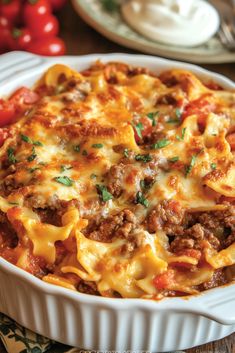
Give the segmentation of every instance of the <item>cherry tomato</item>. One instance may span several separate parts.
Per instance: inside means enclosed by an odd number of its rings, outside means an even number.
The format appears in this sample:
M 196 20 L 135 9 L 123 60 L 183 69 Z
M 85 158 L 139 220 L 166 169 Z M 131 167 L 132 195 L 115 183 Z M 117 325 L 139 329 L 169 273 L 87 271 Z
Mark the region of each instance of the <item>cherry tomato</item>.
M 174 271 L 172 270 L 167 270 L 167 271 L 161 274 L 156 276 L 153 280 L 153 283 L 156 288 L 160 290 L 163 289 L 167 289 L 171 287 L 174 283 Z
M 66 1 L 67 0 L 49 0 L 52 6 L 52 10 L 54 11 L 58 11 L 59 10 L 65 5 Z
M 25 22 L 27 25 L 33 22 L 39 21 L 38 20 L 41 15 L 42 16 L 46 15 L 51 13 L 51 6 L 49 1 L 47 0 L 27 0 L 23 8 L 23 18 Z
M 0 127 L 2 127 L 11 123 L 12 123 L 15 116 L 15 109 L 14 104 L 10 103 L 12 102 L 5 101 L 1 99 L 0 100 Z
M 66 49 L 65 44 L 63 40 L 57 37 L 53 37 L 51 38 L 44 38 L 33 41 L 33 42 L 27 49 L 27 51 L 37 54 L 47 56 L 51 56 L 64 55 L 66 51 Z
M 8 19 L 9 22 L 12 23 L 16 21 L 19 15 L 21 7 L 21 3 L 20 0 L 1 0 L 0 5 L 1 3 L 0 14 L 3 16 Z
M 9 46 L 11 50 L 17 50 L 26 49 L 29 44 L 31 43 L 32 39 L 31 33 L 27 28 L 17 29 L 19 28 L 14 28 L 11 33 L 11 38 Z
M 10 29 L 11 25 L 10 21 L 4 16 L 1 16 L 0 14 L 0 29 L 1 29 L 5 28 Z
M 18 89 L 10 96 L 9 101 L 11 103 L 16 107 L 18 107 L 24 105 L 28 105 L 33 104 L 37 102 L 39 98 L 38 94 L 31 90 L 25 87 L 22 87 Z
M 36 38 L 54 37 L 58 34 L 59 30 L 59 25 L 58 21 L 56 17 L 52 15 L 44 15 L 46 16 L 41 16 L 37 18 L 38 19 L 34 21 L 28 24 L 28 25 L 33 37 Z

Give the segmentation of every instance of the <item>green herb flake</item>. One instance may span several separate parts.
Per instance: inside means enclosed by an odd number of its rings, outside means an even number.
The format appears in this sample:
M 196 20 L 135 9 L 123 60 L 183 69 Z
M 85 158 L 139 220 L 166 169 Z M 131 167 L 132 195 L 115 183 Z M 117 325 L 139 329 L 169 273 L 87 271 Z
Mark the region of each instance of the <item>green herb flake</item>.
M 138 191 L 136 195 L 136 203 L 140 204 L 147 208 L 149 205 L 149 203 L 147 199 L 146 199 L 141 191 Z
M 159 111 L 155 111 L 157 112 L 151 112 L 147 114 L 147 116 L 152 122 L 152 126 L 156 126 L 156 116 L 158 115 Z
M 76 152 L 80 152 L 80 145 L 75 145 L 74 147 L 73 145 L 73 150 Z
M 168 124 L 176 124 L 180 123 L 179 119 L 173 119 L 171 118 L 165 122 Z
M 34 146 L 32 149 L 32 154 L 26 159 L 30 162 L 31 162 L 36 159 L 37 155 Z
M 102 201 L 105 202 L 109 201 L 109 200 L 113 199 L 113 195 L 110 193 L 108 191 L 106 187 L 106 186 L 98 184 L 96 186 L 98 194 L 99 194 Z
M 31 173 L 33 173 L 35 171 L 41 169 L 38 167 L 35 167 L 31 168 L 26 169 Z
M 97 177 L 97 175 L 93 173 L 90 175 L 90 179 L 96 179 Z
M 8 161 L 12 164 L 18 163 L 17 162 L 17 160 L 16 160 L 14 152 L 15 152 L 13 148 L 9 147 L 7 150 Z
M 183 141 L 185 136 L 186 130 L 186 128 L 183 128 L 181 134 L 181 136 L 177 135 L 176 138 L 178 141 Z
M 95 144 L 94 145 L 93 143 L 92 148 L 94 148 L 98 149 L 103 148 L 103 144 L 99 143 Z
M 218 167 L 217 166 L 216 163 L 211 163 L 211 169 L 214 170 Z
M 58 176 L 60 177 L 55 177 L 54 180 L 59 183 L 69 187 L 73 185 L 74 181 L 68 177 L 66 176 Z
M 168 161 L 174 163 L 178 161 L 179 161 L 179 156 L 175 156 L 173 157 L 168 159 Z
M 176 107 L 175 114 L 179 121 L 181 118 L 182 113 L 181 109 L 177 108 Z
M 33 141 L 33 145 L 38 146 L 43 146 L 42 142 L 38 141 Z
M 61 165 L 60 168 L 61 172 L 66 172 L 64 171 L 69 170 L 73 168 L 72 166 Z
M 17 202 L 8 202 L 8 204 L 18 206 L 20 204 Z
M 33 140 L 32 142 L 31 138 L 25 135 L 21 134 L 21 140 L 27 143 L 28 143 L 32 144 Z
M 116 0 L 101 0 L 102 7 L 108 12 L 111 12 L 112 13 L 118 10 L 118 4 Z
M 140 162 L 146 163 L 152 160 L 152 157 L 148 154 L 139 154 L 135 156 L 135 160 L 138 161 L 142 161 Z
M 133 125 L 134 128 L 138 136 L 138 137 L 142 139 L 142 132 L 143 128 L 144 128 L 142 123 L 140 122 L 135 125 Z
M 153 149 L 160 149 L 165 147 L 169 145 L 170 143 L 171 142 L 167 139 L 163 139 L 161 140 L 160 140 L 155 143 L 150 147 Z
M 185 174 L 186 178 L 188 175 L 189 174 L 190 174 L 192 170 L 195 165 L 197 156 L 195 155 L 193 155 L 191 159 L 190 163 L 187 167 L 186 165 Z
M 126 147 L 123 151 L 124 156 L 127 158 L 129 157 L 129 151 Z

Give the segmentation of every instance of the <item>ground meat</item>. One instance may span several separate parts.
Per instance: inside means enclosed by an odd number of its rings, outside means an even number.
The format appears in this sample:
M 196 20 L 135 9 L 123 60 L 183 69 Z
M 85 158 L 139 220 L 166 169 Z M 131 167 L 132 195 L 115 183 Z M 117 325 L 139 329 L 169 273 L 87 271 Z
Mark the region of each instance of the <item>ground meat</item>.
M 223 269 L 219 269 L 215 271 L 210 281 L 204 283 L 199 286 L 199 290 L 201 291 L 209 289 L 223 285 L 227 283 L 228 281 L 224 272 Z
M 0 253 L 2 248 L 14 248 L 17 246 L 18 242 L 18 238 L 17 234 L 9 221 L 5 213 L 4 213 L 0 211 Z
M 101 223 L 97 226 L 93 225 L 94 230 L 88 233 L 86 230 L 88 238 L 96 241 L 107 242 L 111 242 L 113 237 L 122 237 L 127 238 L 136 227 L 136 218 L 134 214 L 130 210 L 126 209 L 117 214 L 109 217 L 101 221 Z
M 96 283 L 94 282 L 90 282 L 81 280 L 83 281 L 79 282 L 78 287 L 77 286 L 78 291 L 82 292 L 82 293 L 94 295 L 99 295 L 99 293 L 97 289 Z
M 107 182 L 108 189 L 113 196 L 115 197 L 119 197 L 121 194 L 123 190 L 123 178 L 125 171 L 124 165 L 121 163 L 117 165 L 113 165 L 110 169 L 107 175 Z
M 170 250 L 175 253 L 177 253 L 182 250 L 186 249 L 190 249 L 194 248 L 195 244 L 195 241 L 193 239 L 187 238 L 182 237 L 178 236 L 171 242 L 170 246 Z
M 235 242 L 235 232 L 231 234 L 222 242 L 222 247 L 225 248 L 226 248 L 231 245 Z
M 158 230 L 167 228 L 170 230 L 171 228 L 172 230 L 174 226 L 179 226 L 182 222 L 184 215 L 184 211 L 183 209 L 178 202 L 171 200 L 164 200 L 164 201 L 158 204 L 149 214 L 146 221 L 147 223 L 147 227 L 149 232 L 152 233 L 156 232 Z

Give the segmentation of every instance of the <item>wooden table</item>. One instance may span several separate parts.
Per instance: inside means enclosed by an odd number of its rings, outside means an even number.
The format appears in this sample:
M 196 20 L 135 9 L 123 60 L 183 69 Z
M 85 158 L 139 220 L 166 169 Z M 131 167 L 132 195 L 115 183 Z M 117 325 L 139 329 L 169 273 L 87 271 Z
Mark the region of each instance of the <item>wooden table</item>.
M 67 54 L 80 55 L 94 53 L 110 53 L 112 52 L 135 53 L 139 52 L 121 46 L 110 41 L 102 36 L 86 24 L 75 12 L 69 2 L 59 15 L 61 26 L 61 36 L 65 41 L 67 45 Z M 235 333 L 227 338 L 211 343 L 192 349 L 185 351 L 188 353 L 235 353 Z M 212 71 L 220 73 L 235 81 L 235 63 L 230 64 L 220 64 L 200 65 Z M 0 342 L 0 353 L 5 353 L 5 351 Z

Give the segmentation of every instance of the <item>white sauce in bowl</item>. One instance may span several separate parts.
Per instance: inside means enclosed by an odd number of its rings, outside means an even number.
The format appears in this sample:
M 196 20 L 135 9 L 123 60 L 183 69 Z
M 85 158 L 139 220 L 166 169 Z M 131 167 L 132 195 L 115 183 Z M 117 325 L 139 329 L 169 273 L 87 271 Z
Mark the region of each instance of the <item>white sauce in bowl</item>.
M 134 29 L 146 37 L 152 40 L 168 44 L 191 47 L 204 43 L 215 34 L 219 27 L 220 20 L 219 15 L 215 8 L 210 4 L 204 0 L 130 0 L 122 5 L 122 14 L 127 23 Z

